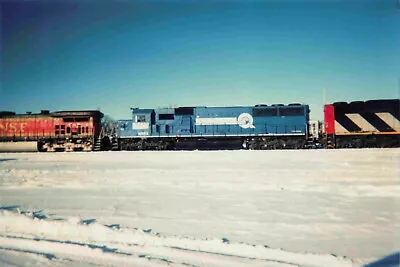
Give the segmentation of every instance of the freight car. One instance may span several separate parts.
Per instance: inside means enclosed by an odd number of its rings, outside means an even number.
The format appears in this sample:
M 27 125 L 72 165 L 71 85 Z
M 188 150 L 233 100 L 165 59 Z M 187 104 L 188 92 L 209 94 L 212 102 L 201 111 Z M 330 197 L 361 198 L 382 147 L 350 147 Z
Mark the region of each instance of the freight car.
M 326 139 L 326 146 L 329 148 L 351 148 L 374 147 L 400 147 L 400 99 L 389 99 L 387 100 L 381 100 L 357 101 L 348 103 L 346 102 L 337 102 L 324 106 L 324 120 Z
M 35 114 L 28 113 L 26 114 L 16 114 L 13 112 L 0 112 L 0 150 L 13 150 L 13 146 L 18 147 L 23 142 L 36 144 L 38 151 L 89 151 L 101 149 L 101 119 L 104 115 L 99 111 L 60 111 L 51 113 L 44 109 L 41 113 Z
M 182 149 L 237 149 L 241 148 L 254 149 L 281 149 L 285 148 L 296 149 L 305 147 L 308 137 L 309 105 L 297 104 L 281 105 L 274 105 L 239 106 L 231 107 L 207 107 L 203 106 L 193 107 L 147 109 L 131 108 L 132 115 L 130 119 L 118 121 L 118 128 L 117 132 L 119 148 L 123 150 L 159 150 Z

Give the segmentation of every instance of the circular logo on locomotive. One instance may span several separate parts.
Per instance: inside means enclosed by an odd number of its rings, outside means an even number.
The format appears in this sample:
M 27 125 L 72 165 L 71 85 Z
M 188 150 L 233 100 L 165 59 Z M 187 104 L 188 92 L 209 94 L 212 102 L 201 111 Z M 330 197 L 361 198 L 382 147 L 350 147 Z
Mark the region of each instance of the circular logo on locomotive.
M 247 113 L 241 113 L 238 117 L 237 119 L 238 123 L 239 126 L 246 129 L 249 128 L 255 128 L 255 126 L 253 124 L 253 118 L 251 114 Z

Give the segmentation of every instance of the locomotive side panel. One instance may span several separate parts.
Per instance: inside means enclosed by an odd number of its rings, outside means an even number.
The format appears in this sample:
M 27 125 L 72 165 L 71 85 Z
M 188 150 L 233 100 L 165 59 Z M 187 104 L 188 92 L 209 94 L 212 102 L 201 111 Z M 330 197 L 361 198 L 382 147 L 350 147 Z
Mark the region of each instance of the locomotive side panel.
M 104 115 L 99 111 L 60 111 L 51 113 L 51 115 L 54 119 L 54 126 L 53 130 L 56 136 L 66 136 L 71 137 L 78 136 L 85 137 L 92 136 L 97 139 L 101 134 L 102 125 L 101 124 L 101 119 Z
M 101 132 L 102 128 L 101 121 L 103 114 L 98 111 L 60 111 L 49 114 L 54 118 L 54 122 L 52 126 L 53 138 L 47 139 L 42 141 L 41 146 L 42 150 L 47 151 L 67 151 L 82 150 L 84 151 L 101 150 L 102 139 Z
M 268 107 L 264 106 L 212 107 L 190 107 L 151 109 L 132 109 L 132 120 L 119 120 L 117 130 L 121 148 L 130 150 L 153 149 L 160 149 L 177 145 L 185 147 L 181 144 L 186 143 L 194 149 L 206 144 L 219 143 L 227 147 L 229 142 L 250 148 L 256 149 L 283 148 L 302 148 L 308 135 L 309 111 L 308 105 L 293 104 L 288 106 L 280 105 Z
M 35 121 L 35 126 L 30 128 L 30 129 L 29 133 L 34 134 L 38 137 L 41 138 L 49 137 L 54 135 L 53 128 L 54 123 L 54 119 L 50 117 L 38 117 Z
M 274 106 L 262 108 L 255 108 L 253 111 L 253 115 L 255 118 L 255 124 L 259 129 L 262 133 L 273 135 L 282 135 L 291 136 L 298 135 L 305 136 L 308 134 L 309 112 L 309 108 L 307 105 L 303 105 L 289 106 L 280 105 L 278 106 Z
M 393 99 L 395 100 L 372 100 L 363 102 L 361 101 L 357 101 L 349 103 L 338 102 L 333 104 L 334 108 L 335 124 L 335 132 L 337 135 L 354 134 L 367 134 L 371 133 L 378 134 L 394 134 L 400 132 L 399 111 L 399 100 Z
M 200 107 L 196 109 L 194 121 L 195 129 L 195 133 L 202 136 L 229 135 L 248 135 L 256 133 L 256 129 L 254 125 L 254 120 L 251 113 L 252 109 L 251 107 Z
M 335 134 L 335 123 L 334 106 L 332 105 L 325 105 L 324 108 L 324 133 L 330 135 Z
M 33 140 L 37 140 L 42 137 L 48 137 L 52 135 L 51 127 L 53 123 L 53 118 L 46 116 L 40 116 L 33 115 L 29 116 L 17 116 L 0 118 L 0 138 L 4 141 L 16 141 Z
M 349 103 L 343 102 L 338 102 L 325 106 L 325 127 L 327 135 L 333 134 L 332 141 L 335 147 L 340 148 L 355 147 L 353 148 L 370 147 L 396 147 L 400 146 L 400 99 L 390 99 L 388 100 L 381 100 L 357 101 Z
M 243 107 L 221 108 L 196 108 L 196 133 L 201 135 L 205 134 L 220 135 L 294 135 L 306 135 L 307 131 L 308 114 L 306 106 L 290 107 L 292 106 L 285 106 L 281 107 Z

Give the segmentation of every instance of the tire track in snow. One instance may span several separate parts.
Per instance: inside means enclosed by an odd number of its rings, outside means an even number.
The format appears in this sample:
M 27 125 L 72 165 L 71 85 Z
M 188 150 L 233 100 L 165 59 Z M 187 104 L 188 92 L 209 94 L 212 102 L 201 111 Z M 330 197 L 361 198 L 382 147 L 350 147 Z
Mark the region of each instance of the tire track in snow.
M 120 251 L 116 248 L 111 248 L 104 245 L 101 245 L 103 246 L 86 243 L 84 243 L 72 241 L 67 241 L 57 240 L 42 238 L 30 238 L 21 236 L 1 235 L 0 236 L 1 237 L 13 239 L 16 239 L 29 240 L 38 242 L 43 241 L 55 243 L 68 244 L 73 245 L 84 246 L 88 247 L 92 249 L 99 249 L 105 253 L 121 254 L 122 255 L 131 256 L 134 254 L 132 253 L 131 253 Z M 51 259 L 51 256 L 48 258 Z
M 17 252 L 21 252 L 26 253 L 39 255 L 44 257 L 49 260 L 52 260 L 58 258 L 53 254 L 43 252 L 39 252 L 34 250 L 25 249 L 11 248 L 3 246 L 0 246 L 0 249 L 5 250 L 13 251 Z
M 191 250 L 178 247 L 160 247 L 154 250 L 150 247 L 142 246 L 135 244 L 121 245 L 115 244 L 115 247 L 111 247 L 104 245 L 98 245 L 72 241 L 67 241 L 39 238 L 31 238 L 20 236 L 0 235 L 0 237 L 12 239 L 28 240 L 35 242 L 45 242 L 74 245 L 84 247 L 88 247 L 92 249 L 98 249 L 105 253 L 107 253 L 144 258 L 151 260 L 157 260 L 173 264 L 181 264 L 185 266 L 196 267 L 209 264 L 209 265 L 220 266 L 224 266 L 232 264 L 232 258 L 239 258 L 238 262 L 250 264 L 253 266 L 266 266 L 265 263 L 273 263 L 280 264 L 276 266 L 299 266 L 299 265 L 277 260 L 259 260 L 259 259 L 219 253 L 214 253 L 206 251 Z M 21 252 L 32 253 L 43 256 L 50 260 L 57 258 L 56 254 L 51 254 L 43 252 L 39 252 L 32 250 L 23 250 L 0 247 L 7 250 L 11 250 Z M 125 251 L 133 246 L 137 249 L 131 252 Z M 197 263 L 191 263 L 191 261 L 195 261 Z M 182 260 L 183 257 L 186 260 Z
M 167 237 L 144 230 L 117 229 L 99 224 L 94 219 L 86 220 L 74 220 L 55 221 L 47 216 L 41 218 L 35 213 L 24 211 L 0 211 L 0 246 L 17 251 L 18 250 L 46 255 L 53 255 L 57 258 L 82 261 L 103 265 L 105 260 L 108 264 L 118 265 L 122 262 L 142 265 L 147 261 L 155 265 L 189 266 L 193 267 L 208 266 L 335 266 L 352 266 L 351 260 L 333 256 L 305 253 L 297 253 L 246 244 L 237 244 L 217 239 L 192 239 L 181 237 Z
M 104 265 L 121 266 L 119 265 L 130 266 L 187 266 L 187 265 L 161 259 L 139 257 L 141 256 L 133 257 L 125 255 L 110 253 L 104 253 L 100 250 L 84 246 L 73 245 L 60 242 L 37 241 L 32 239 L 22 238 L 8 238 L 0 237 L 0 249 L 18 252 L 28 253 L 43 256 L 49 260 L 59 259 L 64 260 L 68 260 L 72 262 L 78 261 L 79 262 L 91 263 L 102 266 Z M 32 249 L 26 249 L 30 247 Z
M 100 250 L 104 253 L 118 254 L 119 255 L 130 256 L 165 262 L 171 264 L 181 264 L 186 266 L 195 267 L 199 266 L 184 262 L 176 262 L 170 259 L 153 255 L 140 253 L 139 255 L 134 253 L 121 251 L 120 248 L 113 248 L 103 245 L 98 245 L 86 243 L 71 241 L 66 241 L 50 239 L 40 238 L 30 238 L 21 236 L 1 235 L 0 236 L 1 237 L 9 239 L 23 240 L 34 241 L 31 243 L 38 242 L 45 242 L 62 244 L 73 245 L 90 248 L 94 250 Z M 29 253 L 38 255 L 43 256 L 49 260 L 52 260 L 57 258 L 56 254 L 54 254 L 32 250 L 26 249 L 22 249 L 12 248 L 0 246 L 0 249 L 9 250 L 19 252 Z M 1 244 L 1 238 L 0 241 Z
M 171 248 L 180 250 L 194 252 L 210 254 L 217 255 L 233 257 L 237 257 L 246 259 L 255 260 L 256 260 L 256 258 L 250 257 L 246 257 L 235 255 L 226 254 L 220 253 L 211 252 L 199 250 L 195 250 L 187 249 L 179 247 L 171 247 Z M 285 261 L 275 260 L 270 260 L 266 259 L 265 261 L 268 261 L 277 263 L 286 264 L 292 266 L 300 266 L 300 265 L 293 263 Z

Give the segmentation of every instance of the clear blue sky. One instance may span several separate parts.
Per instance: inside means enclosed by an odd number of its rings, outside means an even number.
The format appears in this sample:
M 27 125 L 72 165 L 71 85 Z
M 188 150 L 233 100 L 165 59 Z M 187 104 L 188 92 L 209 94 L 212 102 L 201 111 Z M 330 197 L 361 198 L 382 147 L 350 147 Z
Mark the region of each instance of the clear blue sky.
M 297 102 L 310 104 L 313 118 L 322 119 L 323 88 L 327 89 L 327 102 L 362 100 L 381 98 L 398 98 L 400 93 L 400 6 L 396 0 L 309 1 L 305 0 L 277 1 L 91 1 L 17 1 L 5 3 L 0 0 L 1 55 L 0 109 L 21 112 L 42 110 L 99 109 L 117 119 L 130 117 L 130 106 L 147 108 L 173 105 L 180 106 L 203 105 L 207 106 L 268 104 Z

